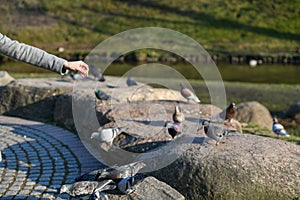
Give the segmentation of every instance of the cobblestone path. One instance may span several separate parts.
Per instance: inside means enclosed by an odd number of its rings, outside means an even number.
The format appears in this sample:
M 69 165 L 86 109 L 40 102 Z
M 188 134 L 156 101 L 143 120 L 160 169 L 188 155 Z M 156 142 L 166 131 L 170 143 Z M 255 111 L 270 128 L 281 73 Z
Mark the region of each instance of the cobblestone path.
M 2 162 L 0 162 L 0 199 L 67 199 L 70 197 L 65 194 L 59 194 L 59 190 L 62 184 L 73 182 L 75 177 L 82 173 L 98 168 L 103 165 L 90 155 L 76 135 L 63 129 L 47 124 L 12 117 L 0 116 L 0 149 L 2 152 Z

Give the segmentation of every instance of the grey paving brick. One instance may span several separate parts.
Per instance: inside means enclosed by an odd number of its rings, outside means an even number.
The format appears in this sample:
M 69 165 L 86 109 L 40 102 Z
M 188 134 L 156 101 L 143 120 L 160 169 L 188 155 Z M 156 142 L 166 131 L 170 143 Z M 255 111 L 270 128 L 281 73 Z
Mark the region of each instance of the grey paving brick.
M 41 198 L 33 196 L 29 196 L 28 198 L 27 196 L 27 200 L 39 200 Z
M 22 183 L 20 182 L 14 182 L 14 184 L 8 189 L 11 191 L 20 191 L 22 188 Z M 19 184 L 16 184 L 17 183 Z
M 22 191 L 26 191 L 27 190 L 31 192 L 33 189 L 35 185 L 27 185 L 23 186 L 23 187 Z
M 44 191 L 48 188 L 47 187 L 42 185 L 38 185 L 34 187 L 34 190 L 37 191 Z
M 41 196 L 42 192 L 43 191 L 37 191 L 35 190 L 31 192 L 30 195 L 33 196 L 37 196 L 37 197 Z
M 13 196 L 18 195 L 16 194 L 20 191 L 16 190 L 10 190 L 6 192 L 5 195 L 6 196 Z

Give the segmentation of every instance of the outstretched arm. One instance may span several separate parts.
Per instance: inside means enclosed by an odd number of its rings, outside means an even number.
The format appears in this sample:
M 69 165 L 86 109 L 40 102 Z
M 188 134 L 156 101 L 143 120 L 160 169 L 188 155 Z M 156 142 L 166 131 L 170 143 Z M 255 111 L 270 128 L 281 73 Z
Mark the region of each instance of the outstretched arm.
M 28 45 L 19 42 L 15 40 L 12 40 L 6 36 L 0 33 L 0 53 L 17 60 L 21 61 L 43 68 L 65 75 L 69 71 L 67 70 L 77 71 L 84 77 L 88 75 L 88 65 L 81 61 L 68 61 L 64 59 L 48 53 L 38 48 Z

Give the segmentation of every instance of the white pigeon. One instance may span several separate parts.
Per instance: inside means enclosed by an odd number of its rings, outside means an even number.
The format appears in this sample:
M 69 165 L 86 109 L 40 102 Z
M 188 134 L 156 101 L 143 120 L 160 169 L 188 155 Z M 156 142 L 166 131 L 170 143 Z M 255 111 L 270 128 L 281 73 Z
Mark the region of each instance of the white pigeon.
M 111 147 L 114 139 L 121 133 L 128 129 L 127 127 L 123 127 L 119 128 L 111 128 L 103 129 L 98 132 L 93 132 L 91 135 L 91 139 L 94 139 L 100 142 L 101 143 L 105 143 L 109 145 L 109 147 Z
M 277 117 L 276 119 L 274 116 L 273 120 L 273 124 L 272 129 L 275 134 L 279 137 L 280 136 L 288 137 L 290 136 L 286 131 L 282 124 L 278 123 Z
M 180 84 L 180 89 L 181 95 L 189 101 L 191 100 L 197 103 L 200 103 L 200 101 L 198 97 L 189 89 L 184 85 L 181 82 Z

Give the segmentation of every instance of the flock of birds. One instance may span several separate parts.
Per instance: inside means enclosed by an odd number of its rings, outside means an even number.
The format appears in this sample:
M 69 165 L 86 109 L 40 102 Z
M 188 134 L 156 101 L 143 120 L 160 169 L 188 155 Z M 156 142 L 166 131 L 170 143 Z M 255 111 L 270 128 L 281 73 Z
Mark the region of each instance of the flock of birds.
M 75 183 L 62 186 L 60 192 L 63 193 L 67 193 L 73 197 L 88 196 L 89 199 L 98 199 L 109 200 L 105 192 L 106 191 L 113 191 L 117 190 L 123 194 L 130 194 L 135 191 L 131 188 L 135 184 L 135 175 L 146 165 L 142 162 L 135 162 L 127 165 L 120 166 L 116 166 L 109 168 L 100 169 L 81 175 L 75 179 Z M 235 131 L 230 129 L 232 121 L 237 113 L 237 106 L 232 102 L 228 107 L 209 120 L 203 120 L 202 124 L 205 134 L 210 138 L 216 141 L 217 146 L 223 137 Z M 172 117 L 173 122 L 166 122 L 165 126 L 173 140 L 182 133 L 183 123 L 185 119 L 184 113 L 179 105 L 176 105 Z M 100 144 L 103 143 L 107 144 L 112 147 L 114 139 L 123 132 L 127 130 L 127 127 L 118 127 L 116 128 L 106 128 L 91 134 L 91 139 L 97 140 Z M 199 104 L 200 100 L 191 91 L 182 84 L 181 85 L 181 93 L 188 101 L 192 100 Z M 277 119 L 273 117 L 273 131 L 279 136 L 289 136 L 282 125 L 278 123 Z
M 145 165 L 142 161 L 136 162 L 121 166 L 116 166 L 102 169 L 98 169 L 84 174 L 75 178 L 75 182 L 72 184 L 67 184 L 62 186 L 59 193 L 66 193 L 73 197 L 80 198 L 86 198 L 90 200 L 97 200 L 95 199 L 107 200 L 109 199 L 105 191 L 116 192 L 123 194 L 129 194 L 135 191 L 132 188 L 136 181 L 136 175 Z
M 217 145 L 222 138 L 229 133 L 234 131 L 228 129 L 232 126 L 231 123 L 237 112 L 235 104 L 231 103 L 227 108 L 213 118 L 209 120 L 203 120 L 202 124 L 204 128 L 204 132 L 205 132 L 207 136 L 217 141 Z M 99 141 L 99 145 L 105 144 L 112 148 L 113 142 L 116 137 L 127 129 L 126 127 L 116 127 L 110 128 L 102 129 L 98 131 L 91 134 L 91 139 Z M 182 133 L 183 125 L 183 121 L 185 120 L 184 113 L 179 105 L 176 105 L 172 116 L 173 122 L 166 122 L 164 127 L 166 128 L 170 136 L 174 139 Z M 201 102 L 197 96 L 188 88 L 184 84 L 180 83 L 180 93 L 188 102 L 193 100 L 196 104 Z M 95 89 L 95 95 L 99 100 L 104 101 L 115 99 L 113 97 L 106 93 L 100 90 Z M 135 83 L 131 85 L 127 84 L 128 86 L 137 85 L 133 78 L 129 77 L 126 82 Z

